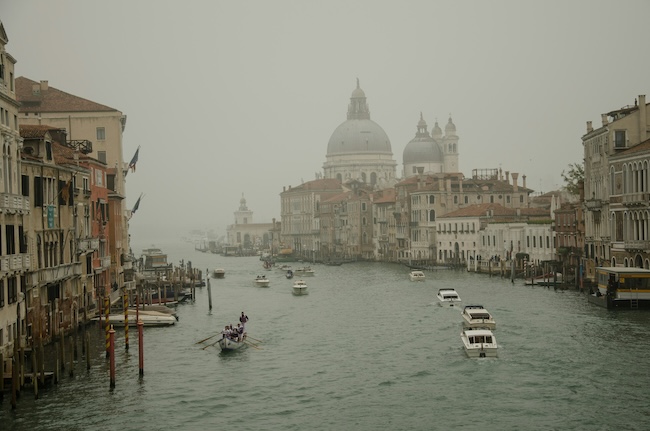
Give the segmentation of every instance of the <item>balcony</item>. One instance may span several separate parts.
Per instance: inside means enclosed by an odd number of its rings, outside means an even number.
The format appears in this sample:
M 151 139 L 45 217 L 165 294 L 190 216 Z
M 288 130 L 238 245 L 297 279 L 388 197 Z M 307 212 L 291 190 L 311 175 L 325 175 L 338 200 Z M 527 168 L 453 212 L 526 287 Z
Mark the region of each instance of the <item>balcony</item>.
M 29 198 L 21 195 L 17 195 L 4 193 L 0 193 L 0 202 L 1 210 L 8 213 L 13 213 L 28 214 L 30 211 L 30 203 Z
M 4 256 L 0 257 L 0 271 L 4 273 L 10 272 L 23 272 L 31 270 L 31 262 L 29 254 L 13 254 L 15 255 Z
M 32 272 L 33 280 L 37 281 L 41 285 L 52 283 L 66 279 L 82 273 L 82 263 L 77 263 L 63 264 L 55 267 L 39 269 Z
M 602 200 L 598 199 L 589 199 L 584 201 L 586 207 L 588 211 L 601 211 L 603 204 Z
M 86 238 L 84 239 L 79 239 L 78 242 L 78 250 L 80 253 L 84 253 L 90 251 L 94 251 L 99 249 L 99 239 L 97 238 Z
M 632 241 L 625 241 L 624 243 L 624 247 L 626 251 L 634 252 L 635 251 L 639 251 L 641 252 L 650 250 L 650 241 L 644 240 L 636 240 Z
M 632 207 L 647 206 L 650 200 L 650 193 L 629 193 L 631 194 L 626 194 L 622 196 L 622 204 L 628 207 Z

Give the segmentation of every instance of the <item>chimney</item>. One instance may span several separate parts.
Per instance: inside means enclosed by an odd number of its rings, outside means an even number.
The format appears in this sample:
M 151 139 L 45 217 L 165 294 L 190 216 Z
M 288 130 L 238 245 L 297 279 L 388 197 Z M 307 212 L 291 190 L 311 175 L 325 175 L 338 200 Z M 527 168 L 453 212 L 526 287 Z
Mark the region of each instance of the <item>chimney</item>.
M 587 121 L 587 133 L 589 133 L 593 131 L 592 121 Z
M 639 119 L 639 128 L 641 136 L 640 137 L 640 141 L 642 142 L 646 140 L 648 136 L 648 130 L 646 104 L 646 95 L 638 95 Z
M 45 91 L 49 89 L 48 81 L 46 80 L 41 80 L 40 83 L 40 87 L 41 91 Z
M 513 192 L 517 192 L 518 190 L 518 183 L 517 185 L 518 175 L 520 174 L 516 173 L 512 173 L 511 176 L 512 176 L 513 184 Z
M 509 173 L 510 175 L 509 171 L 505 171 L 505 181 L 508 185 L 509 183 Z
M 602 127 L 603 126 L 607 126 L 608 124 L 607 114 L 601 114 Z
M 526 188 L 526 175 L 523 175 L 522 178 L 522 187 L 525 188 Z

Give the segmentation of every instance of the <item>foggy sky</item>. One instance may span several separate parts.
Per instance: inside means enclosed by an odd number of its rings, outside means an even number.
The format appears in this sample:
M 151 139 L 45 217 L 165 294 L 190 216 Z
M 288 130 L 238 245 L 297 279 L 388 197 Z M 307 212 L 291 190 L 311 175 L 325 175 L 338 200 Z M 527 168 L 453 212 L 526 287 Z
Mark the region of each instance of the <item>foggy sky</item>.
M 283 186 L 296 186 L 322 171 L 330 134 L 346 119 L 347 107 L 358 77 L 368 100 L 372 119 L 387 131 L 400 177 L 403 150 L 415 134 L 421 111 L 430 129 L 437 119 L 443 129 L 451 113 L 459 136 L 460 171 L 470 177 L 472 169 L 497 168 L 527 176 L 527 187 L 544 192 L 563 187 L 561 172 L 583 158 L 581 138 L 590 119 L 598 128 L 601 114 L 633 103 L 638 94 L 649 94 L 647 27 L 650 5 L 647 1 L 356 1 L 234 1 L 30 0 L 1 3 L 0 16 L 10 41 L 6 50 L 17 60 L 15 75 L 38 81 L 47 79 L 52 87 L 114 108 L 129 116 L 123 138 L 126 163 L 141 145 L 137 170 L 127 176 L 127 206 L 131 208 L 141 193 L 146 194 L 131 222 L 131 237 L 152 242 L 162 236 L 184 237 L 191 228 L 213 229 L 223 235 L 243 194 L 256 222 L 265 223 L 280 217 L 280 197 Z

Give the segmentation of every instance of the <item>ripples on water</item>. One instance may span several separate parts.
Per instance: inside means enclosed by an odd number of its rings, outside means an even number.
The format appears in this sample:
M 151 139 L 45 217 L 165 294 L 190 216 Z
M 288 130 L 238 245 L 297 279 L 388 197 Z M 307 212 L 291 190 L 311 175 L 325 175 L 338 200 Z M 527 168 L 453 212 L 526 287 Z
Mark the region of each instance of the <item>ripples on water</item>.
M 36 402 L 28 389 L 23 392 L 17 411 L 12 413 L 7 395 L 0 410 L 1 430 L 174 429 L 322 430 L 399 430 L 464 429 L 468 430 L 575 429 L 649 429 L 650 420 L 646 397 L 650 380 L 647 355 L 650 347 L 649 313 L 642 311 L 608 311 L 588 304 L 584 296 L 576 292 L 526 286 L 496 277 L 443 270 L 427 273 L 426 282 L 410 282 L 404 266 L 362 263 L 332 267 L 315 265 L 316 277 L 305 277 L 310 294 L 299 298 L 291 295 L 291 282 L 279 271 L 265 272 L 257 258 L 230 258 L 194 252 L 191 244 L 162 246 L 173 262 L 189 258 L 199 269 L 225 267 L 226 279 L 211 281 L 213 311 L 208 311 L 207 288 L 197 289 L 197 302 L 178 306 L 180 320 L 174 328 L 146 328 L 145 333 L 145 377 L 139 382 L 136 331 L 130 331 L 131 349 L 125 352 L 121 330 L 117 331 L 117 386 L 109 391 L 108 366 L 102 350 L 103 334 L 93 329 L 93 368 L 88 372 L 78 363 L 73 379 L 64 374 L 62 383 L 42 393 Z M 467 359 L 462 349 L 460 311 L 439 307 L 434 297 L 439 287 L 456 287 L 465 304 L 482 304 L 492 312 L 498 324 L 495 334 L 500 347 L 498 359 Z M 227 323 L 235 323 L 242 310 L 250 316 L 249 334 L 264 341 L 258 347 L 228 354 L 195 342 L 220 330 Z M 253 279 L 264 272 L 272 281 L 269 289 L 253 286 Z

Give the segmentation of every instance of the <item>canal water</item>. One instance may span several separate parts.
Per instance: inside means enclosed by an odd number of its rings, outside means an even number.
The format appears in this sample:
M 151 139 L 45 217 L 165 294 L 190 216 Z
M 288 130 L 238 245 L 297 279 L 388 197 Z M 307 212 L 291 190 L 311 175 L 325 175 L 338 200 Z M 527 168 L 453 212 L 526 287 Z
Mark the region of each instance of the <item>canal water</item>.
M 575 430 L 650 430 L 650 314 L 646 311 L 610 311 L 588 304 L 584 294 L 526 285 L 497 277 L 450 270 L 427 271 L 425 282 L 410 282 L 405 266 L 374 263 L 351 263 L 337 267 L 314 264 L 315 276 L 306 278 L 309 295 L 292 296 L 291 282 L 279 270 L 265 271 L 258 257 L 225 257 L 197 252 L 190 243 L 159 244 L 173 263 L 190 260 L 194 267 L 204 269 L 225 268 L 226 278 L 210 280 L 213 308 L 209 310 L 208 287 L 198 288 L 196 301 L 178 305 L 179 322 L 170 328 L 146 328 L 144 332 L 144 379 L 139 379 L 137 338 L 131 330 L 131 348 L 125 351 L 123 330 L 117 330 L 116 388 L 109 389 L 108 363 L 103 350 L 103 333 L 92 326 L 90 372 L 81 359 L 70 378 L 67 369 L 60 383 L 44 390 L 36 401 L 28 388 L 22 394 L 14 412 L 7 394 L 0 406 L 0 430 L 201 430 L 208 429 L 281 430 Z M 468 359 L 462 351 L 460 310 L 438 307 L 435 296 L 440 287 L 456 288 L 465 304 L 483 304 L 497 320 L 498 358 Z M 248 333 L 261 343 L 226 355 L 205 343 L 195 343 L 219 331 L 226 323 L 236 324 L 242 310 L 249 316 Z M 271 281 L 269 288 L 255 287 L 255 276 L 266 275 Z

